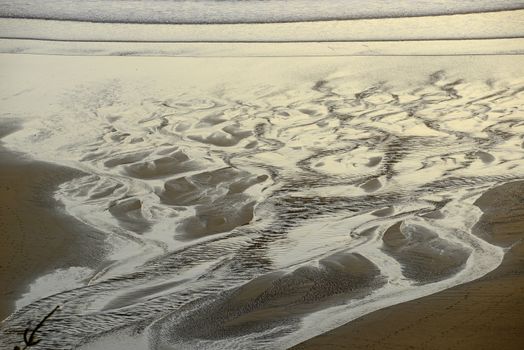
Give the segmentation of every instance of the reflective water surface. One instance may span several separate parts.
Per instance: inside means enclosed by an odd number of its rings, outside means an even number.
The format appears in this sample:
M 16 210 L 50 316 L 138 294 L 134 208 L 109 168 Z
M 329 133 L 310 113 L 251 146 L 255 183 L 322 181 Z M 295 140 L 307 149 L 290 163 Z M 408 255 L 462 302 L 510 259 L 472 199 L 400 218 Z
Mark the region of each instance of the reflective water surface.
M 24 128 L 6 138 L 6 145 L 40 159 L 79 168 L 87 174 L 61 185 L 56 194 L 69 214 L 109 234 L 106 242 L 114 247 L 110 263 L 101 270 L 82 273 L 83 286 L 50 296 L 28 295 L 20 309 L 5 322 L 2 332 L 8 344 L 19 340 L 18 329 L 56 305 L 63 305 L 58 317 L 42 332 L 41 348 L 66 349 L 141 348 L 148 349 L 215 348 L 285 348 L 376 309 L 439 291 L 480 277 L 497 267 L 505 252 L 474 234 L 474 226 L 482 212 L 472 202 L 490 186 L 524 177 L 524 83 L 521 57 L 444 57 L 185 59 L 76 58 L 66 63 L 59 58 L 47 58 L 57 70 L 30 72 L 45 81 L 54 75 L 61 87 L 48 91 L 43 87 L 15 96 L 17 84 L 5 96 L 6 113 L 19 113 L 20 99 L 41 96 L 27 112 Z M 84 72 L 78 73 L 87 61 L 93 65 Z

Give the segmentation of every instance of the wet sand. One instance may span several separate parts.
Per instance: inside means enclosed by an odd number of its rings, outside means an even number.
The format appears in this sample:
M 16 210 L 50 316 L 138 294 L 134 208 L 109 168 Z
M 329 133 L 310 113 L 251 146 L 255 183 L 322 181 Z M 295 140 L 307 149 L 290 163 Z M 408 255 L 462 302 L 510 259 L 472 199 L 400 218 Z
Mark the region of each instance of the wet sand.
M 400 304 L 368 314 L 350 323 L 297 345 L 292 348 L 296 350 L 313 349 L 504 349 L 523 349 L 524 343 L 522 332 L 524 328 L 524 245 L 522 241 L 524 237 L 524 181 L 508 183 L 494 188 L 485 193 L 475 204 L 481 208 L 484 213 L 475 228 L 476 233 L 492 243 L 506 247 L 511 247 L 507 253 L 501 266 L 481 279 L 449 289 L 427 297 Z
M 51 197 L 57 185 L 81 175 L 79 171 L 25 158 L 20 154 L 6 150 L 0 146 L 0 287 L 0 321 L 14 311 L 15 301 L 28 290 L 29 284 L 40 276 L 56 269 L 77 266 L 95 266 L 102 260 L 105 248 L 103 234 L 65 214 L 61 205 Z M 18 125 L 13 121 L 0 123 L 0 138 L 16 130 Z
M 114 262 L 90 280 L 89 285 L 68 287 L 64 292 L 32 302 L 4 321 L 0 328 L 0 342 L 11 347 L 20 340 L 19 329 L 60 303 L 60 315 L 47 325 L 41 348 L 46 349 L 269 349 L 284 349 L 340 326 L 367 313 L 445 290 L 482 277 L 499 266 L 505 252 L 471 233 L 483 212 L 472 202 L 494 185 L 523 180 L 522 57 L 323 57 L 303 59 L 289 58 L 223 58 L 73 57 L 14 55 L 0 59 L 13 69 L 5 89 L 4 115 L 24 116 L 24 128 L 4 138 L 5 146 L 40 160 L 82 169 L 87 175 L 62 183 L 54 195 L 62 204 L 60 210 L 102 232 L 108 232 Z M 420 299 L 422 307 L 447 314 L 446 308 L 454 303 L 433 307 L 430 299 Z M 453 324 L 457 318 L 428 325 L 429 329 Z M 382 339 L 373 326 L 369 339 Z M 484 317 L 474 310 L 468 317 Z M 89 73 L 77 67 L 91 67 Z M 36 82 L 32 90 L 26 81 Z

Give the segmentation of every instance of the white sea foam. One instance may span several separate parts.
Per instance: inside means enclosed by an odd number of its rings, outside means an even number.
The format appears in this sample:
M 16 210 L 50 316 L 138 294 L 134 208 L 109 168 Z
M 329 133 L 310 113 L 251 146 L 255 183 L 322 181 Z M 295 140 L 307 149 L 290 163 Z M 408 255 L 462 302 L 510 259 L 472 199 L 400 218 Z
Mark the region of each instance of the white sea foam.
M 419 16 L 495 11 L 524 8 L 524 2 L 517 0 L 500 0 L 495 2 L 488 0 L 464 0 L 459 2 L 451 0 L 442 0 L 437 2 L 405 0 L 400 1 L 382 0 L 375 1 L 357 0 L 329 0 L 320 2 L 311 0 L 288 0 L 284 2 L 277 0 L 196 0 L 192 1 L 182 0 L 143 0 L 139 1 L 127 0 L 46 0 L 45 5 L 39 0 L 21 1 L 0 0 L 0 17 L 33 18 L 98 22 L 169 23 L 175 24 L 186 23 L 234 23 L 300 21 L 309 21 L 333 19 L 350 19 Z
M 84 285 L 89 277 L 93 274 L 93 270 L 83 267 L 71 267 L 58 269 L 50 273 L 44 275 L 38 278 L 29 285 L 29 290 L 21 296 L 21 298 L 16 301 L 16 308 L 19 309 L 39 299 L 58 293 L 80 287 Z

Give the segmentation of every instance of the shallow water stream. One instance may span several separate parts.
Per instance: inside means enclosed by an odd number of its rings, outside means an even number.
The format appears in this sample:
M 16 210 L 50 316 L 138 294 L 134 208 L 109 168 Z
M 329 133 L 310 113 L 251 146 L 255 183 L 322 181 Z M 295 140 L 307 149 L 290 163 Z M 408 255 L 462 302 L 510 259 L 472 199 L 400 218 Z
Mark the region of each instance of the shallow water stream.
M 69 279 L 76 280 L 76 287 L 42 299 L 37 280 L 17 311 L 1 327 L 7 344 L 20 340 L 16 330 L 58 304 L 63 308 L 43 332 L 40 348 L 125 349 L 239 348 L 284 348 L 345 323 L 368 312 L 442 290 L 480 277 L 500 265 L 504 249 L 491 245 L 471 232 L 482 211 L 472 204 L 489 187 L 524 176 L 524 80 L 517 68 L 521 57 L 447 57 L 189 59 L 104 58 L 104 78 L 82 75 L 75 69 L 90 61 L 96 67 L 103 58 L 74 58 L 60 67 L 74 76 L 55 91 L 35 90 L 55 102 L 27 112 L 24 129 L 5 138 L 6 145 L 36 158 L 81 169 L 87 175 L 62 184 L 55 194 L 70 215 L 109 234 L 106 243 L 113 247 L 109 265 L 98 271 L 71 269 Z M 23 96 L 6 94 L 6 107 L 18 105 Z

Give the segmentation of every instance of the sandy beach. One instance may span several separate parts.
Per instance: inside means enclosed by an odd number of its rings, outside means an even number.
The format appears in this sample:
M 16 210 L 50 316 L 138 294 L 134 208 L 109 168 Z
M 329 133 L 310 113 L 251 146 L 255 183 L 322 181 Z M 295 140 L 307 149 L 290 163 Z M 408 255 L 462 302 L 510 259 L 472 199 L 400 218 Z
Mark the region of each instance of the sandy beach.
M 524 327 L 524 245 L 522 241 L 524 237 L 524 182 L 512 182 L 494 188 L 485 193 L 476 203 L 484 213 L 475 228 L 476 233 L 485 237 L 491 242 L 509 248 L 499 268 L 478 280 L 443 291 L 427 297 L 396 305 L 364 316 L 348 324 L 304 342 L 292 348 L 296 350 L 313 349 L 481 349 L 521 349 L 524 345 L 522 334 Z
M 21 120 L 4 131 L 2 158 L 4 240 L 8 291 L 3 313 L 10 314 L 0 325 L 0 344 L 10 348 L 19 342 L 24 327 L 58 305 L 62 306 L 41 335 L 40 349 L 69 350 L 287 349 L 313 337 L 301 347 L 330 348 L 335 345 L 356 348 L 447 348 L 483 346 L 517 347 L 521 318 L 522 246 L 504 250 L 521 238 L 524 164 L 522 105 L 524 90 L 522 55 L 498 55 L 506 40 L 490 46 L 493 54 L 476 56 L 206 57 L 113 57 L 0 54 L 2 117 Z M 436 51 L 440 43 L 426 44 Z
M 104 236 L 96 230 L 85 225 L 64 213 L 62 205 L 53 198 L 53 193 L 59 184 L 81 175 L 79 171 L 29 159 L 25 156 L 5 149 L 0 142 L 0 241 L 0 304 L 0 321 L 14 311 L 16 300 L 29 290 L 29 286 L 36 278 L 53 271 L 76 266 L 87 266 L 96 267 L 103 259 L 105 249 Z M 17 129 L 17 122 L 13 120 L 3 121 L 0 125 L 0 138 Z M 49 294 L 44 291 L 39 296 L 43 297 Z
M 0 0 L 0 349 L 63 350 L 326 350 L 522 350 L 524 345 L 524 6 L 523 0 L 402 1 L 368 0 L 27 0 Z M 27 329 L 35 329 L 28 341 Z

